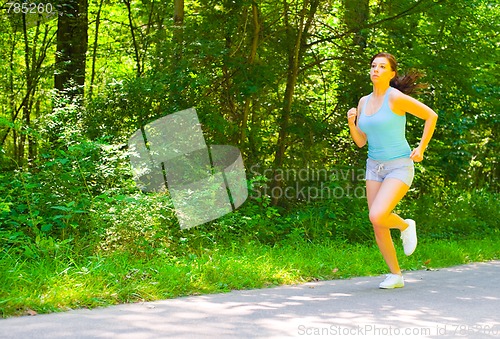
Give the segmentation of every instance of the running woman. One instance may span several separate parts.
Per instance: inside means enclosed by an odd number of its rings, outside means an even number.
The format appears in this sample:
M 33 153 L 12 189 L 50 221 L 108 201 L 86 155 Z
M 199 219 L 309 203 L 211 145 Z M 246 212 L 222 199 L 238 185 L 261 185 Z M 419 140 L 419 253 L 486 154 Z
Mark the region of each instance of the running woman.
M 422 86 L 414 83 L 422 74 L 415 72 L 398 77 L 396 59 L 390 53 L 379 53 L 371 58 L 370 78 L 373 85 L 373 92 L 359 100 L 358 107 L 350 109 L 347 114 L 348 124 L 353 141 L 360 148 L 368 144 L 368 157 L 366 165 L 366 187 L 370 221 L 373 225 L 376 241 L 382 255 L 391 272 L 378 287 L 386 289 L 404 287 L 404 281 L 391 236 L 390 229 L 400 229 L 405 255 L 412 255 L 417 245 L 416 222 L 411 219 L 403 219 L 392 211 L 410 188 L 414 175 L 414 162 L 423 161 L 424 153 L 433 135 L 438 116 L 432 109 L 409 95 Z M 418 146 L 412 150 L 405 138 L 406 112 L 425 120 L 422 137 Z

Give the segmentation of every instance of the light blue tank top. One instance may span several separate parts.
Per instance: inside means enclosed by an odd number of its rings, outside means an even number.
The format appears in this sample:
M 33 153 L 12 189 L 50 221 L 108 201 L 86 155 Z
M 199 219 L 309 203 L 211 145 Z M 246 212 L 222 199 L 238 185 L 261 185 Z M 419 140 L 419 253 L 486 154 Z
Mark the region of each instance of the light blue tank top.
M 366 115 L 366 106 L 372 94 L 371 93 L 365 102 L 360 115 L 358 125 L 361 130 L 367 135 L 368 143 L 368 157 L 374 160 L 381 161 L 386 161 L 401 158 L 409 158 L 411 151 L 410 147 L 405 137 L 406 115 L 401 116 L 396 114 L 390 109 L 389 102 L 389 92 L 393 89 L 390 87 L 385 93 L 382 106 L 378 111 L 371 115 Z

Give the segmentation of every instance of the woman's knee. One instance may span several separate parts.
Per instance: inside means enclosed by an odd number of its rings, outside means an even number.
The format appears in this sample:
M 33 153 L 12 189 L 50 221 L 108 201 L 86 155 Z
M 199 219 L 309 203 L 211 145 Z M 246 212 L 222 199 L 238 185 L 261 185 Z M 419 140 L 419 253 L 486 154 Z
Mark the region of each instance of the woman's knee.
M 369 213 L 369 219 L 374 226 L 385 226 L 385 222 L 389 214 L 382 212 L 374 210 L 371 210 Z

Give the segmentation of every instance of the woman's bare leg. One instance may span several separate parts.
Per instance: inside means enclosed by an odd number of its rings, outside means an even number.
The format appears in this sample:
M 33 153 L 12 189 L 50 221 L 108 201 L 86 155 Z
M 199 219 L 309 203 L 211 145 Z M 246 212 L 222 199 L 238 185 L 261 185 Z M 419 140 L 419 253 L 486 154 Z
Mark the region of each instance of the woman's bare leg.
M 391 228 L 396 228 L 402 230 L 406 229 L 409 225 L 401 218 L 392 212 L 396 206 L 408 191 L 409 186 L 397 179 L 388 178 L 381 182 L 369 180 L 366 181 L 368 203 L 369 209 L 369 218 L 373 225 L 376 239 L 379 248 L 392 274 L 401 274 L 401 273 L 390 231 Z

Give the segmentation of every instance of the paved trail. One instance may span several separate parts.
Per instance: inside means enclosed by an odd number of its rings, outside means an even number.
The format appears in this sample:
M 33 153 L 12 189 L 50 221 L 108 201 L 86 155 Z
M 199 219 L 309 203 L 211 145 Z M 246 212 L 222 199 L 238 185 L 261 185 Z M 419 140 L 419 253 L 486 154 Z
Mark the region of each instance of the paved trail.
M 154 302 L 122 305 L 92 310 L 78 310 L 55 314 L 20 317 L 0 320 L 0 338 L 134 338 L 273 338 L 286 338 L 290 337 L 307 338 L 391 338 L 500 338 L 500 260 L 429 271 L 414 271 L 405 274 L 406 285 L 403 289 L 387 290 L 377 289 L 382 277 L 369 277 L 309 283 L 298 285 L 246 291 L 236 291 L 224 294 L 188 297 Z

